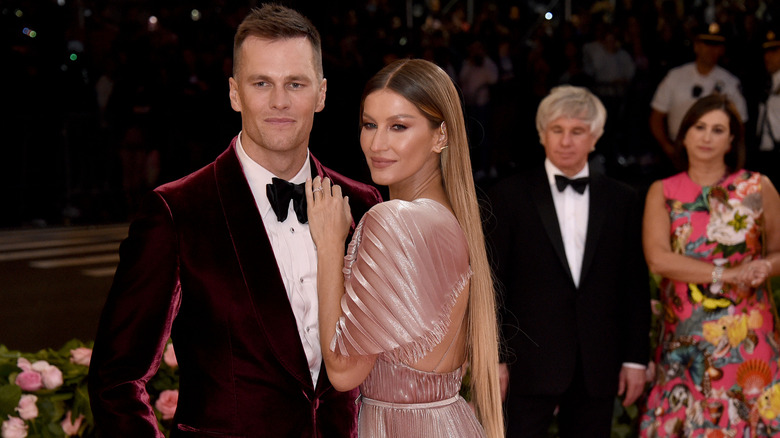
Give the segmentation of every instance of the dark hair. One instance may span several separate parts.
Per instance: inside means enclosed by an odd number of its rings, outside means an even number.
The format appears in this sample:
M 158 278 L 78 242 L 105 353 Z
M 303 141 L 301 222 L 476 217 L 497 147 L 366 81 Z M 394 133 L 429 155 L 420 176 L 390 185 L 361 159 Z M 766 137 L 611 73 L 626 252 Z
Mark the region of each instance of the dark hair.
M 724 161 L 730 171 L 740 170 L 744 165 L 745 159 L 744 128 L 741 118 L 734 105 L 725 95 L 713 94 L 697 100 L 686 113 L 682 120 L 675 142 L 675 148 L 677 163 L 680 170 L 686 170 L 689 164 L 684 142 L 687 132 L 704 115 L 715 110 L 721 110 L 728 116 L 730 133 L 733 137 L 730 150 L 725 154 Z
M 268 3 L 259 8 L 253 8 L 239 26 L 235 35 L 233 52 L 234 60 L 233 75 L 236 76 L 240 59 L 240 48 L 247 37 L 251 36 L 271 40 L 289 39 L 293 38 L 304 37 L 308 39 L 312 46 L 314 57 L 313 61 L 316 73 L 321 80 L 324 76 L 322 62 L 321 37 L 311 21 L 295 10 L 276 4 Z

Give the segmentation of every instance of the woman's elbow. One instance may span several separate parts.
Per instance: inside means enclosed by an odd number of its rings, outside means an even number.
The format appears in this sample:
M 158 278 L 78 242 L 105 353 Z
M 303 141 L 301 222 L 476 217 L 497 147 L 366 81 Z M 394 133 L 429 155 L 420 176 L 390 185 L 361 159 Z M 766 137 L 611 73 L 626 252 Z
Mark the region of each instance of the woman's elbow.
M 351 390 L 359 386 L 365 380 L 372 369 L 377 355 L 361 356 L 341 356 L 336 353 L 332 353 L 325 356 L 325 365 L 328 377 L 332 386 L 337 390 L 342 392 Z
M 353 373 L 345 372 L 340 372 L 327 369 L 328 378 L 331 384 L 337 391 L 346 392 L 358 387 L 364 379 L 356 379 Z
M 649 245 L 645 244 L 644 249 L 644 255 L 645 259 L 648 269 L 652 274 L 661 275 L 663 274 L 663 251 L 653 248 Z
M 663 275 L 663 270 L 661 266 L 658 262 L 658 261 L 650 257 L 646 257 L 647 266 L 650 273 L 657 275 Z

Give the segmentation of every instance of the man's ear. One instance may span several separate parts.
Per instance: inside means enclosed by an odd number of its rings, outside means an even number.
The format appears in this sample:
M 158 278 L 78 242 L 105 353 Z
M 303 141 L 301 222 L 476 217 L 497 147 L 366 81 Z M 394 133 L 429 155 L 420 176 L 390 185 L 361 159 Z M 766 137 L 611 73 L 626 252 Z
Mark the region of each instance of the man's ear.
M 241 112 L 241 103 L 240 99 L 238 95 L 238 83 L 233 77 L 229 77 L 229 97 L 231 104 L 232 109 L 237 112 Z
M 323 78 L 323 79 L 320 85 L 319 91 L 318 102 L 316 107 L 315 112 L 319 112 L 323 110 L 325 106 L 326 93 L 327 89 L 327 79 Z

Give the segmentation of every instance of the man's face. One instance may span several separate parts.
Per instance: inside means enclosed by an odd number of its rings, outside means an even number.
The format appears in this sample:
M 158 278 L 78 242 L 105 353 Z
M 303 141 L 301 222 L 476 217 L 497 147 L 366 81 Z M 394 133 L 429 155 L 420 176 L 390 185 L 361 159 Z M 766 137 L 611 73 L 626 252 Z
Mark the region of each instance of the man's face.
M 716 66 L 725 49 L 724 44 L 712 44 L 699 41 L 694 43 L 694 50 L 697 61 L 707 66 L 711 67 Z
M 307 149 L 315 112 L 323 110 L 326 92 L 326 80 L 318 77 L 314 64 L 313 48 L 305 37 L 271 40 L 250 36 L 242 44 L 236 76 L 229 79 L 231 107 L 242 114 L 242 145 L 250 156 L 261 164 L 279 154 L 298 153 Z
M 589 153 L 594 149 L 597 139 L 591 131 L 589 124 L 578 118 L 560 117 L 548 123 L 541 137 L 541 142 L 544 147 L 547 158 L 559 169 L 569 177 L 576 175 L 587 163 Z

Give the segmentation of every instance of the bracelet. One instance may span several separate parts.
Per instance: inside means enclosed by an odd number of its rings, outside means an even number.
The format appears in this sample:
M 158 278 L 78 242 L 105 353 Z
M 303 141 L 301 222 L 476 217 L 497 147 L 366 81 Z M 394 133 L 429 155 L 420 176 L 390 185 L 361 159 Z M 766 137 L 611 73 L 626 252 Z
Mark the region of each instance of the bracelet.
M 712 278 L 712 283 L 714 284 L 718 284 L 722 282 L 722 276 L 724 271 L 724 267 L 722 266 L 715 266 L 713 269 L 711 274 Z

